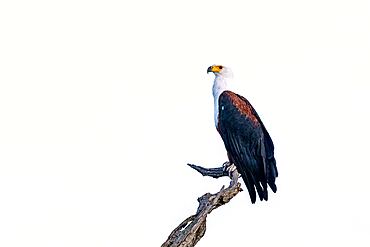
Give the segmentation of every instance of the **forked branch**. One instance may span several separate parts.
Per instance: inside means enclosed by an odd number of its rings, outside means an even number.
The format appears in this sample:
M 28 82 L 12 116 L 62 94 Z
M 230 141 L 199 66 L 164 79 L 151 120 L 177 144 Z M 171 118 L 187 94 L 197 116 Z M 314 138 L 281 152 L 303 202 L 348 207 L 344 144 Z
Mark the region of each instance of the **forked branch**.
M 235 170 L 231 172 L 232 177 L 230 184 L 225 190 L 224 185 L 220 191 L 214 194 L 207 193 L 198 198 L 199 205 L 196 214 L 189 217 L 185 220 L 177 227 L 175 228 L 169 236 L 166 242 L 162 244 L 162 247 L 193 247 L 204 236 L 206 229 L 206 217 L 213 210 L 227 203 L 242 190 L 239 183 L 237 181 L 240 174 Z M 216 168 L 204 168 L 196 165 L 188 164 L 191 167 L 196 170 L 204 176 L 210 176 L 216 178 L 224 176 L 229 176 L 229 172 L 227 171 L 225 166 Z

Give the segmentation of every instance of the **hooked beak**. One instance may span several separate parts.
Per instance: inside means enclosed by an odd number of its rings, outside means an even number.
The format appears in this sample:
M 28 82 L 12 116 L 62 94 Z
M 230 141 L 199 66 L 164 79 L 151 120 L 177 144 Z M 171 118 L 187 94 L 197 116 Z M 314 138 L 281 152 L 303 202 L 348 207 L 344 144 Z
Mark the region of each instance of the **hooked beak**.
M 223 66 L 221 65 L 214 65 L 210 66 L 207 70 L 207 74 L 210 72 L 218 73 L 219 72 L 223 69 Z

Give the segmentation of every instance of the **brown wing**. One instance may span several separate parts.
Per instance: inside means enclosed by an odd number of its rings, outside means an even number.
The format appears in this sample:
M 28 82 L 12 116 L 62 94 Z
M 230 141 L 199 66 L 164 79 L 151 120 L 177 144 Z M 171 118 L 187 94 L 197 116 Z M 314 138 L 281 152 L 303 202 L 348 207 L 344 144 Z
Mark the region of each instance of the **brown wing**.
M 256 200 L 256 189 L 259 196 L 260 200 L 268 200 L 267 183 L 273 191 L 276 192 L 275 178 L 278 176 L 274 154 L 274 148 L 273 143 L 266 129 L 258 115 L 250 103 L 245 98 L 230 91 L 224 91 L 219 98 L 219 120 L 217 128 L 224 142 L 226 149 L 231 160 L 236 166 L 246 185 L 250 195 L 253 204 Z

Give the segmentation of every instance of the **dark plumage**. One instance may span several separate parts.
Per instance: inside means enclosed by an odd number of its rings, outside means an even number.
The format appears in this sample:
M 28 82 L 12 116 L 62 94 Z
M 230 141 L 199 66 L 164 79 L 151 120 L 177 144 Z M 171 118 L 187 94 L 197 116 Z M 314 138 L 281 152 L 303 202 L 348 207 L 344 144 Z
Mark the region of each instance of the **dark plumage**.
M 246 185 L 250 195 L 253 204 L 256 200 L 256 196 L 255 187 L 257 190 L 260 200 L 268 200 L 267 183 L 274 193 L 276 190 L 275 179 L 278 175 L 274 153 L 274 146 L 270 136 L 257 113 L 249 102 L 243 97 L 230 91 L 224 91 L 219 98 L 219 119 L 217 129 L 223 139 L 230 161 L 235 164 Z

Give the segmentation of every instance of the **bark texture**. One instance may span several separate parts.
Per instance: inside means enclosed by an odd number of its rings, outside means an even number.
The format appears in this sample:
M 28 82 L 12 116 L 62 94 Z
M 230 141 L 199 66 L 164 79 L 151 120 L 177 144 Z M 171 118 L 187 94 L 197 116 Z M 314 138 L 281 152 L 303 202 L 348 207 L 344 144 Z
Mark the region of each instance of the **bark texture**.
M 217 208 L 227 203 L 241 191 L 240 184 L 237 182 L 239 175 L 236 169 L 230 173 L 231 177 L 230 185 L 226 189 L 224 185 L 220 191 L 214 194 L 207 193 L 198 198 L 199 205 L 196 214 L 191 216 L 186 219 L 177 227 L 170 234 L 166 242 L 162 244 L 162 247 L 193 247 L 204 236 L 206 229 L 206 219 L 207 215 Z M 210 176 L 216 178 L 224 176 L 229 176 L 229 172 L 226 170 L 226 166 L 215 168 L 204 168 L 196 165 L 188 164 L 191 167 L 199 172 L 204 176 Z

